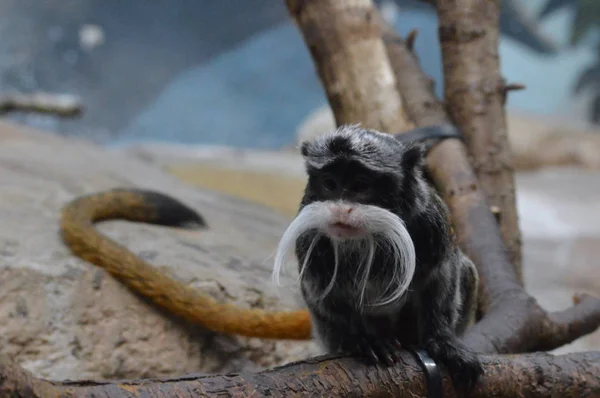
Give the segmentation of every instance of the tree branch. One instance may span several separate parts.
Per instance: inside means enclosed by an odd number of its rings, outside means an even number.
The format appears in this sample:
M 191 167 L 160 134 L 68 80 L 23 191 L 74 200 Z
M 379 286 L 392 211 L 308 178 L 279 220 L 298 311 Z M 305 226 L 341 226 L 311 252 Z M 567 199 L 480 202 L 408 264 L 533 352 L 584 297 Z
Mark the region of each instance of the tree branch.
M 189 396 L 194 397 L 230 396 L 243 397 L 251 396 L 288 397 L 366 397 L 399 396 L 426 397 L 427 393 L 424 375 L 414 357 L 404 350 L 399 365 L 389 368 L 378 366 L 366 365 L 353 358 L 325 356 L 286 365 L 261 372 L 211 376 L 193 375 L 171 379 L 155 379 L 120 381 L 103 381 L 51 382 L 33 377 L 9 359 L 0 360 L 0 396 L 39 398 L 66 396 L 72 398 L 98 396 L 109 397 L 128 397 L 151 396 L 156 398 Z M 449 377 L 445 373 L 443 383 L 446 398 L 461 397 L 543 397 L 554 396 L 558 397 L 597 396 L 600 392 L 600 351 L 557 356 L 542 353 L 513 356 L 494 355 L 481 357 L 486 373 L 475 389 L 466 394 L 455 390 Z
M 443 196 L 451 211 L 459 239 L 459 244 L 477 265 L 482 275 L 481 291 L 479 295 L 483 312 L 487 312 L 489 307 L 503 300 L 503 292 L 518 289 L 521 284 L 507 254 L 506 248 L 499 230 L 496 226 L 496 218 L 489 209 L 489 204 L 468 159 L 468 154 L 464 145 L 456 140 L 446 140 L 432 149 L 428 158 L 429 168 L 434 182 Z M 405 46 L 403 40 L 380 18 L 384 33 L 384 39 L 400 91 L 405 101 L 406 112 L 417 126 L 453 123 L 446 113 L 444 106 L 436 97 L 429 83 L 430 79 L 422 71 L 417 60 Z M 498 281 L 490 286 L 489 281 Z
M 0 113 L 14 111 L 23 111 L 45 113 L 52 113 L 62 117 L 71 117 L 79 115 L 83 112 L 83 106 L 80 99 L 76 96 L 65 94 L 54 94 L 41 92 L 33 93 L 8 93 L 0 94 Z
M 516 208 L 514 170 L 511 152 L 507 135 L 504 106 L 507 90 L 518 86 L 512 85 L 507 86 L 500 74 L 498 47 L 500 8 L 500 0 L 440 0 L 436 2 L 439 21 L 439 36 L 442 54 L 444 77 L 445 101 L 449 116 L 464 134 L 475 173 L 487 199 L 488 205 L 499 207 L 501 215 L 499 221 L 501 234 L 509 252 L 509 261 L 515 267 L 519 281 L 523 283 L 522 268 L 521 239 Z
M 549 322 L 547 326 L 543 328 L 542 333 L 538 338 L 538 344 L 529 351 L 544 351 L 553 349 L 569 343 L 584 335 L 594 332 L 600 324 L 600 299 L 585 294 L 574 297 L 574 306 L 568 309 L 547 314 Z
M 542 346 L 546 349 L 556 348 L 595 330 L 600 326 L 600 300 L 590 297 L 578 305 L 562 312 L 558 318 L 549 314 L 539 306 L 536 300 L 526 293 L 511 264 L 494 216 L 488 207 L 486 199 L 470 166 L 464 145 L 456 140 L 445 140 L 433 148 L 428 158 L 430 174 L 451 210 L 461 246 L 477 265 L 481 280 L 480 300 L 487 311 L 485 316 L 467 332 L 463 338 L 468 345 L 479 352 L 494 353 L 528 352 Z M 423 126 L 450 122 L 442 104 L 437 99 L 429 83 L 429 79 L 422 71 L 415 57 L 392 28 L 379 18 L 384 33 L 384 39 L 407 113 L 417 126 Z

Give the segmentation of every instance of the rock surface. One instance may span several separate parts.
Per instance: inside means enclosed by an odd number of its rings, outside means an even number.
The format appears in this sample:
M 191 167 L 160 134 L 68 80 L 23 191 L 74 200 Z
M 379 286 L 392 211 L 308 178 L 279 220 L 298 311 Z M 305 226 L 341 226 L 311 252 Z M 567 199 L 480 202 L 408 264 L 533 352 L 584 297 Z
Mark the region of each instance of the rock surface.
M 72 256 L 59 239 L 58 219 L 60 207 L 76 196 L 108 188 L 134 186 L 159 190 L 170 194 L 195 208 L 206 217 L 210 229 L 201 232 L 115 221 L 100 224 L 100 230 L 158 266 L 169 264 L 168 270 L 183 281 L 211 293 L 218 299 L 233 301 L 241 305 L 271 308 L 296 308 L 299 304 L 297 291 L 286 289 L 286 294 L 279 295 L 270 285 L 270 258 L 288 221 L 265 207 L 206 190 L 195 189 L 144 160 L 121 153 L 110 152 L 83 141 L 64 138 L 4 123 L 0 123 L 0 287 L 0 345 L 3 353 L 12 355 L 26 368 L 38 376 L 51 379 L 122 378 L 173 376 L 191 372 L 226 372 L 258 369 L 313 355 L 318 352 L 312 342 L 275 342 L 217 335 L 171 318 L 135 295 L 102 270 Z
M 195 185 L 265 205 L 284 215 L 289 219 L 293 218 L 297 212 L 307 178 L 305 173 L 303 161 L 299 153 L 274 151 L 245 150 L 228 147 L 192 147 L 183 145 L 147 144 L 126 147 L 126 151 L 133 155 L 154 163 L 185 181 Z

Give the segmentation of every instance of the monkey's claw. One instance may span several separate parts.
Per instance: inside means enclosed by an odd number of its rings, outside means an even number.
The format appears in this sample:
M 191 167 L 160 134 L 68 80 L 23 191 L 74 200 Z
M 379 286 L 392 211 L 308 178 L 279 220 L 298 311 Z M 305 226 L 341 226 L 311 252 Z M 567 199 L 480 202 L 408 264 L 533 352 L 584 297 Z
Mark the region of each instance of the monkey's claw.
M 476 354 L 459 343 L 455 341 L 450 340 L 448 341 L 430 341 L 427 345 L 428 352 L 436 361 L 440 361 L 447 369 L 456 387 L 469 389 L 473 388 L 484 371 L 482 364 Z
M 384 363 L 385 365 L 391 366 L 400 361 L 400 354 L 401 344 L 396 340 L 374 340 L 368 341 L 366 338 L 362 338 L 358 346 L 358 354 L 364 357 L 374 364 Z
M 466 355 L 461 358 L 455 365 L 451 366 L 449 370 L 458 387 L 463 387 L 469 389 L 473 388 L 477 381 L 484 371 L 480 362 L 476 356 Z

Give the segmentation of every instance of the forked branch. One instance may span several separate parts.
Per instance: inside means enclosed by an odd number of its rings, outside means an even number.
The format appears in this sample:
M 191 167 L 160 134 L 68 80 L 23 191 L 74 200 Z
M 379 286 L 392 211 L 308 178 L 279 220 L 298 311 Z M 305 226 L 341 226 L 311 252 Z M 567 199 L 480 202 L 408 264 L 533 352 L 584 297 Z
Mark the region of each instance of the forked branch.
M 573 307 L 557 314 L 549 314 L 524 290 L 511 263 L 501 235 L 482 189 L 469 163 L 466 148 L 455 140 L 446 140 L 433 148 L 428 159 L 429 167 L 433 179 L 451 210 L 461 246 L 477 265 L 482 283 L 480 298 L 487 313 L 463 338 L 468 345 L 479 352 L 494 353 L 518 353 L 541 349 L 549 350 L 559 347 L 595 330 L 600 326 L 600 300 L 589 296 Z M 384 39 L 399 88 L 403 96 L 407 114 L 419 126 L 451 122 L 442 104 L 436 97 L 429 83 L 429 79 L 420 68 L 417 60 L 394 30 L 379 17 Z

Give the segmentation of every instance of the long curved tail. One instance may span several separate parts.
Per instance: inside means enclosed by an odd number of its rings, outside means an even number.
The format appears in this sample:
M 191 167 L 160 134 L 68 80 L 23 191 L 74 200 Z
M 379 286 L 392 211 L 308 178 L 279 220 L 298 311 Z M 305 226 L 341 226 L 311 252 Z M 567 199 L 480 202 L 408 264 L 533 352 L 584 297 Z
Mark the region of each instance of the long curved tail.
M 212 331 L 258 338 L 307 340 L 311 338 L 311 321 L 307 310 L 270 312 L 264 310 L 244 308 L 225 303 L 220 303 L 206 294 L 187 287 L 156 268 L 110 238 L 98 232 L 94 225 L 95 222 L 112 219 L 120 219 L 169 226 L 187 226 L 206 227 L 204 219 L 193 210 L 173 198 L 156 192 L 134 189 L 114 189 L 77 198 L 69 203 L 63 208 L 60 224 L 62 240 L 76 256 L 103 268 L 131 289 L 150 299 L 157 305 L 191 322 L 199 324 Z

